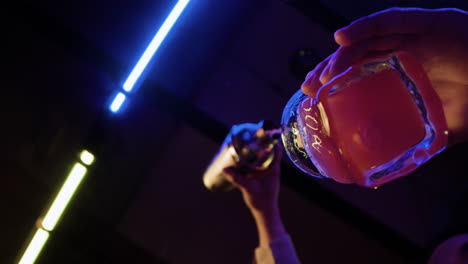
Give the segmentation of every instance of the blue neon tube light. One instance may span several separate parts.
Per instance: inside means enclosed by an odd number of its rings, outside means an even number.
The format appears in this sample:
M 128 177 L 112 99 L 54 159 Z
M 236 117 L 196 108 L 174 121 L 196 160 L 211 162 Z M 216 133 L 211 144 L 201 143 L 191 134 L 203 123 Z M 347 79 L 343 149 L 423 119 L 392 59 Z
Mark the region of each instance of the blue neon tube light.
M 118 112 L 126 98 L 125 94 L 124 94 L 121 92 L 119 92 L 115 97 L 112 102 L 110 106 L 110 110 L 114 113 Z
M 133 88 L 138 79 L 141 75 L 145 69 L 151 59 L 175 23 L 189 2 L 191 0 L 179 0 L 154 37 L 135 66 L 126 80 L 123 85 L 123 89 L 127 92 L 130 92 Z

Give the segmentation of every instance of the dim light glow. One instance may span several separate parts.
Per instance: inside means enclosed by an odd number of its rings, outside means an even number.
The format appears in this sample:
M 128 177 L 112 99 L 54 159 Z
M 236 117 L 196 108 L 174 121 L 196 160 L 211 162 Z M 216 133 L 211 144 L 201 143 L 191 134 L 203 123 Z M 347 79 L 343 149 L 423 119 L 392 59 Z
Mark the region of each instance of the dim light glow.
M 128 92 L 130 92 L 153 56 L 181 14 L 189 2 L 189 0 L 179 0 L 154 37 L 135 66 L 126 80 L 123 85 L 123 89 Z
M 68 176 L 49 209 L 40 223 L 42 228 L 38 228 L 31 241 L 20 260 L 18 264 L 33 264 L 36 260 L 47 241 L 49 237 L 49 231 L 53 230 L 87 172 L 87 168 L 83 164 L 90 166 L 94 162 L 95 156 L 87 150 L 83 150 L 80 154 L 80 162 L 75 163 Z M 123 84 L 123 90 L 129 92 L 134 88 L 135 84 L 141 76 L 150 61 L 185 8 L 190 0 L 179 0 L 170 13 L 152 40 Z M 109 110 L 114 113 L 118 112 L 127 98 L 123 91 L 116 94 L 109 107 Z
M 37 230 L 31 241 L 19 262 L 19 264 L 33 264 L 36 260 L 40 253 L 43 247 L 47 241 L 49 237 L 49 233 L 45 230 L 41 229 L 37 229 Z
M 93 154 L 86 150 L 83 150 L 80 155 L 80 160 L 86 165 L 91 165 L 94 161 L 95 158 Z
M 65 182 L 59 192 L 57 196 L 42 221 L 42 226 L 45 230 L 52 231 L 57 223 L 76 190 L 79 185 L 84 177 L 87 171 L 86 167 L 79 163 L 76 163 L 73 167 Z
M 119 92 L 115 97 L 110 106 L 110 110 L 114 113 L 116 113 L 121 107 L 123 103 L 126 99 L 126 96 L 121 92 Z

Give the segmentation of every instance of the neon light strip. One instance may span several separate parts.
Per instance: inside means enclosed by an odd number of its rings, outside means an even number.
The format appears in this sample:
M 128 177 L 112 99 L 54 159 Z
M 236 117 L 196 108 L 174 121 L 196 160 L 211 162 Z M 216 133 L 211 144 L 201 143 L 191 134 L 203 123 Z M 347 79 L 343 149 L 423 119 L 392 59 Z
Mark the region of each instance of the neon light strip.
M 49 210 L 42 221 L 42 227 L 37 230 L 31 242 L 19 262 L 19 264 L 31 264 L 35 262 L 38 256 L 49 237 L 48 231 L 52 231 L 63 213 L 79 185 L 86 174 L 88 168 L 77 162 L 73 167 L 71 171 Z M 126 92 L 130 92 L 165 38 L 189 2 L 191 0 L 179 0 L 154 37 L 124 83 L 123 88 Z M 126 95 L 120 91 L 115 97 L 109 108 L 114 114 L 119 110 L 126 99 Z M 87 165 L 91 165 L 94 160 L 94 155 L 85 150 L 80 155 L 80 161 Z
M 91 165 L 94 161 L 95 158 L 93 154 L 86 150 L 83 150 L 80 154 L 80 158 L 81 162 L 85 164 L 86 165 Z
M 126 96 L 121 92 L 119 92 L 115 97 L 110 106 L 110 110 L 114 113 L 118 112 L 121 107 L 123 103 L 126 99 Z
M 45 230 L 52 231 L 57 223 L 76 190 L 79 185 L 84 177 L 87 171 L 86 167 L 79 163 L 75 163 L 72 169 L 65 182 L 51 206 L 45 217 L 43 218 L 42 222 L 42 226 Z
M 149 62 L 177 20 L 189 2 L 191 0 L 179 0 L 154 37 L 146 49 L 136 65 L 133 69 L 123 85 L 123 89 L 127 92 L 130 92 L 133 88 L 138 79 L 141 75 Z
M 41 229 L 37 229 L 37 230 L 26 250 L 22 257 L 18 263 L 19 264 L 31 264 L 35 262 L 41 251 L 43 247 L 47 241 L 49 237 L 49 233 L 45 230 Z

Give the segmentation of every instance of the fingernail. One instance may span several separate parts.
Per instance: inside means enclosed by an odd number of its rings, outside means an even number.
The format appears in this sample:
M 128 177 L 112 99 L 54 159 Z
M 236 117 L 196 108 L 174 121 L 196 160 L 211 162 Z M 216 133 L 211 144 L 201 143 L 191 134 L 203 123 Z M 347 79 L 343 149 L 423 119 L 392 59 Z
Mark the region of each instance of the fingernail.
M 323 84 L 324 84 L 328 81 L 328 77 L 329 67 L 327 66 L 322 72 L 319 78 L 319 81 Z
M 314 71 L 316 70 L 309 72 L 306 77 L 303 83 L 309 83 L 313 81 L 316 77 L 316 74 L 318 74 Z
M 345 28 L 342 28 L 340 29 L 336 31 L 335 30 L 334 36 L 335 42 L 340 45 L 346 44 L 343 38 L 343 34 L 344 34 L 343 32 Z
M 306 75 L 305 79 L 306 81 L 310 78 L 311 78 L 314 73 L 315 73 L 315 69 L 311 71 Z
M 307 76 L 302 85 L 309 85 L 314 83 L 314 82 L 317 78 L 317 72 L 313 71 L 314 72 L 310 72 Z

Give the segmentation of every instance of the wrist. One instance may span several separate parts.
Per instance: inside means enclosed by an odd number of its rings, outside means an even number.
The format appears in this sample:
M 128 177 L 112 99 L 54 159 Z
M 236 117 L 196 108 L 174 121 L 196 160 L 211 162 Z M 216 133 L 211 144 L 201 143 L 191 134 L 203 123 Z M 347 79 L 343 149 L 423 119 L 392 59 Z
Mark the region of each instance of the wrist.
M 270 195 L 266 195 L 262 194 L 258 195 L 254 195 L 251 193 L 244 190 L 245 191 L 242 191 L 244 201 L 249 210 L 254 214 L 268 214 L 277 213 L 278 211 L 278 200 L 277 195 L 274 196 Z
M 249 208 L 252 214 L 255 219 L 275 219 L 280 218 L 280 214 L 279 209 L 277 204 L 270 204 L 272 205 L 267 205 L 259 207 L 253 207 Z
M 286 230 L 282 222 L 278 207 L 277 206 L 267 209 L 269 210 L 251 210 L 254 219 L 257 226 L 257 229 L 259 233 L 259 243 L 260 247 L 268 247 L 271 242 L 285 235 L 286 234 Z

